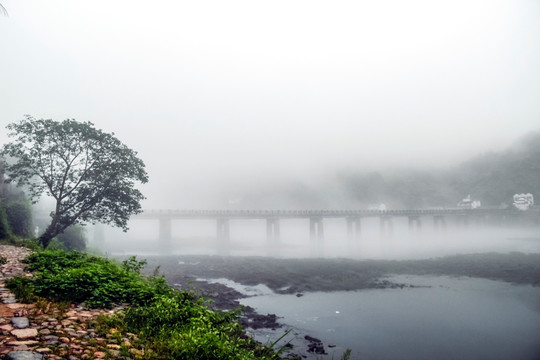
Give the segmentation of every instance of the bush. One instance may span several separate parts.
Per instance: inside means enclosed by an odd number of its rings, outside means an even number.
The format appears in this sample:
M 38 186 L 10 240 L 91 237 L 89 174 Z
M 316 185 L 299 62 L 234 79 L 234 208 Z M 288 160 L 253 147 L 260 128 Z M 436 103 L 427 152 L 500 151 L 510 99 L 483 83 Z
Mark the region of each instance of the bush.
M 77 252 L 65 252 L 61 250 L 48 250 L 32 254 L 27 259 L 28 264 L 27 268 L 37 274 L 33 281 L 34 290 L 36 295 L 51 298 L 57 301 L 72 301 L 77 303 L 84 302 L 91 307 L 109 307 L 116 304 L 129 303 L 137 305 L 144 304 L 152 299 L 155 293 L 162 293 L 164 288 L 158 279 L 147 279 L 141 276 L 139 272 L 144 265 L 137 261 L 134 257 L 120 265 L 109 260 Z
M 78 225 L 74 225 L 69 227 L 61 234 L 57 235 L 57 239 L 62 243 L 65 249 L 69 251 L 75 250 L 78 251 L 82 251 L 86 249 L 86 245 L 85 230 L 82 226 Z
M 28 237 L 32 236 L 33 229 L 32 220 L 32 214 L 31 207 L 28 201 L 24 200 L 20 200 L 18 201 L 12 201 L 8 202 L 5 206 L 5 212 L 13 234 L 22 237 Z

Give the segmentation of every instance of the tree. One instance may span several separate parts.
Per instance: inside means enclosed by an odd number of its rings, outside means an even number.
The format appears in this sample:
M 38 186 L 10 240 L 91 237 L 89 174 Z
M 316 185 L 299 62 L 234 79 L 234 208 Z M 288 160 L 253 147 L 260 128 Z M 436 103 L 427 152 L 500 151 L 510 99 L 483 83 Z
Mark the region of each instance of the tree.
M 126 231 L 130 215 L 141 212 L 140 202 L 145 197 L 135 187 L 135 182 L 146 183 L 148 179 L 144 164 L 136 155 L 138 154 L 123 144 L 112 134 L 105 133 L 95 128 L 91 122 L 78 122 L 72 119 L 68 119 L 61 122 L 41 119 L 37 120 L 28 115 L 24 120 L 6 126 L 13 141 L 5 145 L 0 152 L 7 160 L 5 170 L 9 181 L 17 181 L 19 186 L 27 186 L 30 198 L 34 204 L 44 192 L 55 200 L 55 208 L 51 215 L 51 223 L 39 238 L 44 248 L 57 235 L 73 224 L 81 224 L 101 222 L 119 227 Z

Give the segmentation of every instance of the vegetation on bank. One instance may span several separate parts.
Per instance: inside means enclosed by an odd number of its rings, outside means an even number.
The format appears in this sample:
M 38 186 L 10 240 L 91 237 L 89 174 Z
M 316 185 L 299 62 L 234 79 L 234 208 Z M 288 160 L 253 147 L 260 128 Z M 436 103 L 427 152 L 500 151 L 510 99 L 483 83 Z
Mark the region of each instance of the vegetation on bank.
M 26 259 L 27 268 L 34 273 L 32 277 L 16 277 L 9 280 L 6 285 L 21 301 L 34 302 L 46 299 L 61 302 L 85 303 L 88 308 L 109 308 L 121 304 L 126 308 L 110 316 L 101 316 L 93 326 L 104 335 L 110 333 L 112 328 L 114 334 L 136 333 L 140 347 L 146 350 L 141 354 L 129 354 L 126 347 L 125 359 L 279 359 L 278 354 L 268 347 L 262 345 L 247 336 L 238 321 L 239 311 L 222 312 L 210 310 L 203 299 L 190 292 L 177 290 L 168 285 L 162 276 L 143 277 L 140 272 L 145 263 L 133 257 L 120 263 L 103 258 L 78 252 L 67 252 L 60 250 L 47 250 L 34 253 Z

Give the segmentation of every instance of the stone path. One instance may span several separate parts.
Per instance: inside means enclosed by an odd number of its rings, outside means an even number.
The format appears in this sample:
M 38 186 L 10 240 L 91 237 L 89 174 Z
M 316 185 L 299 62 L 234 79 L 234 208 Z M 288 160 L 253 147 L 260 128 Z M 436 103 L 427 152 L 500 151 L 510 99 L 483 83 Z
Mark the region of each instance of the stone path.
M 143 352 L 133 345 L 138 340 L 135 334 L 122 335 L 112 331 L 104 337 L 100 337 L 91 324 L 101 314 L 112 314 L 121 308 L 110 310 L 90 310 L 72 305 L 53 304 L 44 300 L 40 300 L 33 304 L 23 304 L 18 302 L 5 286 L 5 281 L 14 276 L 32 276 L 28 273 L 25 273 L 23 259 L 31 253 L 28 249 L 0 244 L 0 257 L 6 258 L 7 262 L 0 267 L 0 358 L 15 360 L 62 359 L 76 360 L 81 359 L 135 359 L 142 358 Z

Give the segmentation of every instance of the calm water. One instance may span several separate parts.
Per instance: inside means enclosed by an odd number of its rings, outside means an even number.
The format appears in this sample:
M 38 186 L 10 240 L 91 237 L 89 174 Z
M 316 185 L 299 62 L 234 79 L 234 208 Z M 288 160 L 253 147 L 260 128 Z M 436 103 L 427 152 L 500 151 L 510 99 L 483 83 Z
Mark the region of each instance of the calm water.
M 368 290 L 327 293 L 317 292 L 298 297 L 294 295 L 278 295 L 263 287 L 247 287 L 236 284 L 236 288 L 254 296 L 242 300 L 242 304 L 252 306 L 262 313 L 274 313 L 282 317 L 281 322 L 293 327 L 300 334 L 307 334 L 321 339 L 326 345 L 333 344 L 336 348 L 327 348 L 329 358 L 339 359 L 344 349 L 349 348 L 353 350 L 353 359 L 526 359 L 540 360 L 540 288 L 480 279 L 440 277 L 396 276 L 389 279 L 395 282 L 421 286 L 415 288 Z M 262 332 L 257 335 L 259 340 L 273 340 L 284 331 L 280 330 L 276 333 Z

